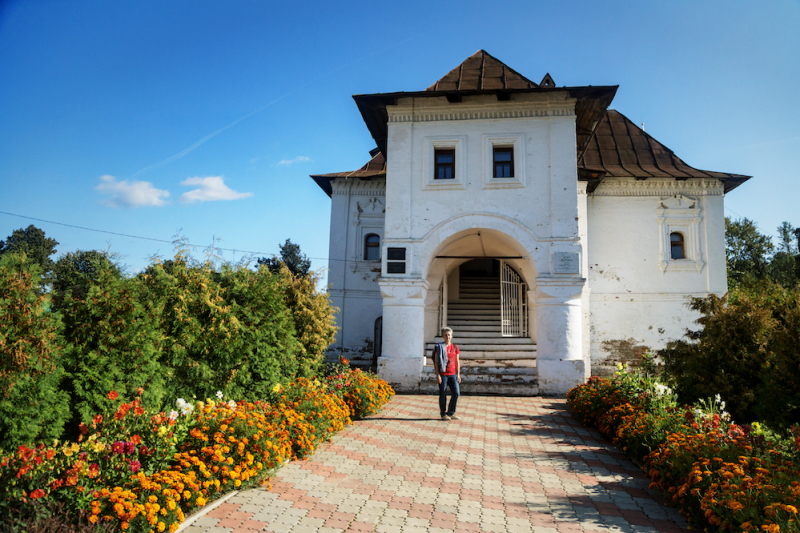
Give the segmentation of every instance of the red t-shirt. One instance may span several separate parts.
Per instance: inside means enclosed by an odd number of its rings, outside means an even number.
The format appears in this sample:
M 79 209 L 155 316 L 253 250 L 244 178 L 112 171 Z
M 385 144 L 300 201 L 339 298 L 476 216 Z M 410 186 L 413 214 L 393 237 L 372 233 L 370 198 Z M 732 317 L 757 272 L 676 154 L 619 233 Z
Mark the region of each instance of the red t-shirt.
M 442 373 L 442 375 L 447 376 L 456 375 L 456 356 L 460 353 L 458 347 L 454 344 L 451 343 L 447 348 L 447 363 L 446 367 Z

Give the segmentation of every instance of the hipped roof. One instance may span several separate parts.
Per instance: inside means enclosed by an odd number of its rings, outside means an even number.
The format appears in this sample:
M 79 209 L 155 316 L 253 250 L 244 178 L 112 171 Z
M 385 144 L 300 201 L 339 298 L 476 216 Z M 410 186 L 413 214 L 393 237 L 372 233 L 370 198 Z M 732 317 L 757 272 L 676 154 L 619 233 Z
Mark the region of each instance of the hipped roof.
M 530 93 L 565 92 L 569 98 L 575 99 L 577 149 L 579 157 L 615 94 L 618 86 L 555 87 L 548 73 L 544 79 L 549 81 L 541 86 L 529 80 L 483 50 L 479 50 L 446 75 L 424 91 L 369 94 L 353 96 L 365 122 L 380 151 L 386 155 L 388 128 L 387 106 L 396 105 L 399 98 L 446 98 L 453 103 L 460 102 L 463 97 L 478 95 L 496 95 L 499 100 L 509 100 L 514 93 Z
M 654 177 L 664 177 L 682 180 L 693 178 L 712 178 L 722 180 L 726 193 L 750 178 L 750 176 L 719 172 L 700 170 L 688 165 L 671 150 L 655 139 L 618 111 L 608 110 L 591 139 L 578 164 L 582 180 L 589 181 L 589 192 L 594 190 L 602 177 L 616 177 L 642 179 Z
M 373 158 L 359 170 L 311 176 L 330 197 L 332 190 L 330 181 L 340 178 L 374 179 L 386 177 L 386 161 L 385 156 L 388 127 L 387 105 L 395 105 L 399 97 L 445 97 L 456 105 L 464 95 L 495 94 L 500 101 L 515 93 L 566 91 L 569 97 L 576 100 L 576 131 L 579 180 L 588 182 L 587 191 L 593 192 L 604 177 L 647 179 L 653 177 L 666 177 L 681 180 L 692 178 L 712 178 L 722 180 L 726 194 L 751 176 L 701 170 L 690 166 L 619 112 L 607 109 L 619 86 L 556 87 L 548 73 L 539 85 L 526 78 L 483 50 L 479 50 L 424 91 L 360 95 L 353 97 L 378 147 L 369 153 Z

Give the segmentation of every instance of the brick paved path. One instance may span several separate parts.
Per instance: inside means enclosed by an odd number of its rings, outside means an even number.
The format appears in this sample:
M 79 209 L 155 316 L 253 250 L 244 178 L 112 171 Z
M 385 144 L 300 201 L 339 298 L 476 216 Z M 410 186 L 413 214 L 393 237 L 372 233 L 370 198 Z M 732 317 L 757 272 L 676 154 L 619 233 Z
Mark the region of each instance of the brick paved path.
M 585 429 L 566 412 L 564 399 L 464 396 L 459 403 L 460 421 L 442 422 L 438 417 L 438 404 L 434 396 L 397 396 L 376 417 L 354 423 L 321 447 L 310 459 L 285 465 L 272 480 L 272 491 L 254 489 L 240 493 L 185 528 L 186 533 L 264 531 L 287 533 L 358 531 L 369 532 L 498 532 L 568 533 L 585 531 L 660 532 L 685 531 L 686 523 L 675 509 L 662 506 L 647 489 L 648 483 L 642 472 L 596 432 Z

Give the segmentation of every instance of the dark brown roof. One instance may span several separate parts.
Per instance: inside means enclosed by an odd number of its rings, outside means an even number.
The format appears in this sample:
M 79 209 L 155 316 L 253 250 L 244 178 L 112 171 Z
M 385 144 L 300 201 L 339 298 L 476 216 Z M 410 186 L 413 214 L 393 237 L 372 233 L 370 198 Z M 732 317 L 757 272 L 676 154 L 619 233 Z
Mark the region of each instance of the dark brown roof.
M 339 178 L 358 178 L 366 180 L 376 178 L 385 178 L 386 174 L 386 162 L 384 156 L 379 150 L 375 149 L 369 153 L 373 156 L 370 161 L 358 170 L 347 172 L 332 173 L 319 175 L 311 175 L 311 177 L 330 197 L 332 193 L 331 180 Z
M 432 85 L 425 90 L 428 91 L 502 90 L 511 89 L 523 89 L 538 88 L 537 84 L 529 80 L 486 52 L 482 49 L 471 56 Z
M 690 166 L 675 155 L 672 151 L 645 132 L 618 111 L 608 110 L 589 142 L 578 162 L 582 180 L 590 182 L 589 191 L 593 191 L 604 176 L 643 179 L 654 177 L 669 177 L 681 180 L 692 178 L 713 178 L 722 180 L 726 193 L 747 180 L 750 176 L 718 172 L 700 170 Z
M 618 86 L 557 87 L 548 73 L 539 85 L 529 80 L 483 50 L 480 50 L 424 91 L 384 93 L 353 96 L 365 122 L 379 149 L 385 153 L 387 141 L 388 117 L 387 106 L 396 105 L 399 98 L 429 98 L 446 97 L 451 104 L 457 105 L 465 97 L 475 95 L 496 95 L 498 101 L 509 101 L 515 93 L 566 92 L 568 97 L 576 100 L 575 109 L 576 114 L 577 154 L 580 157 L 588 141 L 613 98 Z

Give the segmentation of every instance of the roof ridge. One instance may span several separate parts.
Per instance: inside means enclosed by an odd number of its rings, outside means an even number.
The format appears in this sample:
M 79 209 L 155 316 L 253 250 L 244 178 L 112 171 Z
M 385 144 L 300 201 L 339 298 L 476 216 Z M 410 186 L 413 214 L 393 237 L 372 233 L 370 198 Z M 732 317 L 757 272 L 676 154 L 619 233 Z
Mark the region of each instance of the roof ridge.
M 495 90 L 538 88 L 538 84 L 529 79 L 483 49 L 480 49 L 427 88 L 426 91 L 448 91 Z M 473 76 L 468 75 L 472 72 Z

